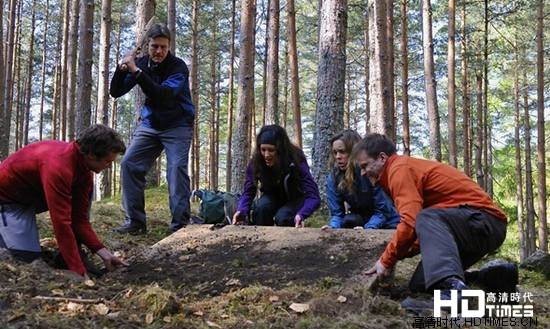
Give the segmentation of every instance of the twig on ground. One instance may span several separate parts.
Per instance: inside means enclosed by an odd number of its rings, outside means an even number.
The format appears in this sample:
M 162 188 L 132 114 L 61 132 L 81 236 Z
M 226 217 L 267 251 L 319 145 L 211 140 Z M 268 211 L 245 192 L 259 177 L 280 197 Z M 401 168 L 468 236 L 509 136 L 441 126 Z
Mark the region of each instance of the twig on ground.
M 41 300 L 50 301 L 69 302 L 85 304 L 95 304 L 102 303 L 104 298 L 92 299 L 70 298 L 66 297 L 46 296 L 45 296 L 35 296 L 34 299 Z

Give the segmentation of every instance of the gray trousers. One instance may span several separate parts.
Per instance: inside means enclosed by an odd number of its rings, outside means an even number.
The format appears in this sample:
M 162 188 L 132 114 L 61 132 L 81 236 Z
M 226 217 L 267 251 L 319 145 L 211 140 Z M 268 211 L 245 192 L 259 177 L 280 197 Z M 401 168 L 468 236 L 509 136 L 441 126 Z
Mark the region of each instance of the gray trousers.
M 193 134 L 193 127 L 177 127 L 164 130 L 157 130 L 145 127 L 140 124 L 134 133 L 131 143 L 124 156 L 121 163 L 122 189 L 123 194 L 122 199 L 123 205 L 126 215 L 125 219 L 126 223 L 132 222 L 138 225 L 145 225 L 146 220 L 144 190 L 146 182 L 145 178 L 147 173 L 164 149 L 167 161 L 166 177 L 169 193 L 169 205 L 172 216 L 170 228 L 176 230 L 189 223 L 190 214 L 190 180 L 188 172 L 189 151 Z
M 417 215 L 416 224 L 416 233 L 420 243 L 421 260 L 416 269 L 410 281 L 409 288 L 414 292 L 424 292 L 433 287 L 433 285 L 448 277 L 455 276 L 464 280 L 464 271 L 478 261 L 487 254 L 496 250 L 504 241 L 506 234 L 506 222 L 480 210 L 463 206 L 465 207 L 436 209 L 432 208 L 424 209 Z

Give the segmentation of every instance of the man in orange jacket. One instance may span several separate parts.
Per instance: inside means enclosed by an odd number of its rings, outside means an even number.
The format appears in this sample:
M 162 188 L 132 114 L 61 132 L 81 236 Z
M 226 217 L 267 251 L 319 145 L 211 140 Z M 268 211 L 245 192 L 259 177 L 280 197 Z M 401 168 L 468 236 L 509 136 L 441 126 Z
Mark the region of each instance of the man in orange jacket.
M 467 289 L 465 271 L 487 254 L 497 249 L 504 241 L 506 235 L 507 217 L 493 202 L 487 193 L 477 184 L 462 172 L 451 166 L 439 162 L 405 156 L 397 155 L 395 144 L 386 136 L 378 134 L 369 134 L 354 148 L 353 157 L 362 174 L 379 183 L 394 201 L 401 218 L 394 235 L 376 264 L 365 273 L 380 276 L 387 276 L 398 260 L 421 253 L 421 260 L 410 282 L 411 291 L 423 292 L 429 289 L 460 290 Z M 505 264 L 489 271 L 503 271 L 503 281 L 488 283 L 491 289 L 514 290 L 517 282 L 517 266 L 510 264 Z

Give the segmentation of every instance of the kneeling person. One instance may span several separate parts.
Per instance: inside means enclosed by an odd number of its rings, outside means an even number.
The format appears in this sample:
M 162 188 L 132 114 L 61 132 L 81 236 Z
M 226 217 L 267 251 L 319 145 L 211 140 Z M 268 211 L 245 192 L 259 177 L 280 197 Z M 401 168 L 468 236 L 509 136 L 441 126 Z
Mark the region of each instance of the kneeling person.
M 68 142 L 50 140 L 33 143 L 13 153 L 0 163 L 0 248 L 8 249 L 16 259 L 29 262 L 42 256 L 36 219 L 36 214 L 49 210 L 54 233 L 62 256 L 69 270 L 87 278 L 86 268 L 79 252 L 80 242 L 102 258 L 107 270 L 112 270 L 118 266 L 127 264 L 112 254 L 99 239 L 90 224 L 89 217 L 93 187 L 93 172 L 98 173 L 111 165 L 118 155 L 124 152 L 126 148 L 120 136 L 112 129 L 103 125 L 95 125 L 86 129 L 76 141 Z

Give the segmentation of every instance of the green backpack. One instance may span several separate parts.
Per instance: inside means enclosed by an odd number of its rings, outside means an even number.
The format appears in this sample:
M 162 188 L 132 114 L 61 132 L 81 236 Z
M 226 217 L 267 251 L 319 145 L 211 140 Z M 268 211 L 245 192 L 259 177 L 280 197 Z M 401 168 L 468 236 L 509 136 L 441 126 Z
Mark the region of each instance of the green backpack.
M 215 224 L 220 223 L 231 224 L 232 217 L 236 210 L 239 198 L 239 195 L 227 192 L 215 191 L 204 189 L 194 190 L 193 195 L 198 197 L 201 200 L 199 208 L 199 217 L 207 224 Z

